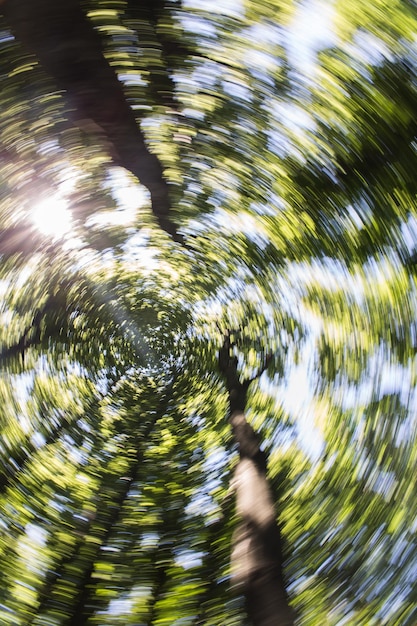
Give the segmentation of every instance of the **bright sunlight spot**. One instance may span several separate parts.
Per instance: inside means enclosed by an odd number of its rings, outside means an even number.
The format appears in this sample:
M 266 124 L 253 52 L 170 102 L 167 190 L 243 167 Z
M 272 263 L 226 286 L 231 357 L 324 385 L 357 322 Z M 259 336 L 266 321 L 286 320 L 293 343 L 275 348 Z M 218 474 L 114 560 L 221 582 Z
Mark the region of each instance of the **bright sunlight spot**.
M 60 238 L 70 231 L 72 224 L 72 217 L 67 202 L 64 198 L 57 196 L 52 196 L 42 200 L 33 207 L 32 214 L 32 221 L 42 234 L 56 238 Z

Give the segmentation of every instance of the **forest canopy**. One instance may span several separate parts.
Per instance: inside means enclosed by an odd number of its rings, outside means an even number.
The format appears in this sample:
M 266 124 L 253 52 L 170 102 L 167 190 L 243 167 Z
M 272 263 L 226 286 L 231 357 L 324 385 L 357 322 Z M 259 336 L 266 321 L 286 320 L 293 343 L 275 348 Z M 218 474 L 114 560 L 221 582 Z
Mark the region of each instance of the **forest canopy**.
M 417 225 L 417 8 L 412 0 L 263 0 L 79 0 L 0 0 L 0 624 L 12 626 L 162 625 L 171 626 L 414 626 L 417 620 L 415 469 L 416 465 Z

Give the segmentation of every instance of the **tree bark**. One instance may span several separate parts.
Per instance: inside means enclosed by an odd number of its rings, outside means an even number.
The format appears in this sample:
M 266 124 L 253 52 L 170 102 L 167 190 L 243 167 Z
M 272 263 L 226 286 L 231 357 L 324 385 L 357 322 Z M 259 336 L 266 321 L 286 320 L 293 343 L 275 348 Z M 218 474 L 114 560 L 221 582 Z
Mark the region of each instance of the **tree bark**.
M 235 440 L 239 447 L 240 459 L 235 471 L 232 486 L 236 495 L 236 511 L 238 522 L 233 538 L 231 560 L 232 582 L 245 596 L 248 615 L 254 626 L 292 626 L 294 622 L 293 613 L 288 603 L 282 568 L 283 556 L 281 536 L 276 520 L 275 508 L 266 474 L 267 459 L 259 444 L 259 438 L 247 421 L 244 414 L 240 412 L 235 412 L 229 417 Z
M 177 240 L 181 239 L 169 215 L 171 207 L 167 182 L 164 177 L 161 165 L 156 155 L 149 151 L 143 134 L 127 101 L 121 84 L 103 53 L 101 39 L 82 10 L 79 0 L 7 0 L 0 6 L 13 33 L 29 52 L 35 55 L 45 70 L 53 79 L 58 89 L 63 90 L 73 122 L 85 131 L 98 132 L 110 144 L 113 162 L 129 170 L 150 192 L 153 212 L 161 228 Z
M 237 370 L 237 357 L 231 353 L 230 335 L 228 335 L 219 354 L 219 368 L 225 377 L 229 398 L 230 413 L 229 420 L 235 441 L 238 445 L 240 459 L 236 468 L 232 484 L 236 497 L 236 511 L 238 522 L 232 541 L 231 565 L 232 585 L 244 595 L 248 616 L 254 626 L 292 626 L 294 622 L 294 614 L 288 602 L 283 573 L 283 551 L 280 531 L 277 524 L 274 504 L 270 487 L 267 478 L 267 455 L 261 448 L 261 439 L 245 418 L 246 394 L 251 380 L 240 381 Z M 259 376 L 265 368 L 260 368 Z

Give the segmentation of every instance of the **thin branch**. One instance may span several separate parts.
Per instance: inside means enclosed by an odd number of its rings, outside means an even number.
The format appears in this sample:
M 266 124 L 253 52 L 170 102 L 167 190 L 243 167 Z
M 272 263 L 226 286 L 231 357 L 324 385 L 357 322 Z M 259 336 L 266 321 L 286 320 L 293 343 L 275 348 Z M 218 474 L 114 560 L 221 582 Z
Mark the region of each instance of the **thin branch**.
M 266 355 L 262 364 L 254 376 L 249 379 L 249 382 L 252 382 L 257 379 L 261 377 L 262 375 L 267 369 L 270 363 L 271 363 L 273 359 L 273 355 L 274 354 L 270 353 Z
M 218 365 L 220 373 L 224 375 L 229 393 L 234 389 L 247 389 L 252 382 L 260 377 L 267 369 L 273 358 L 273 354 L 270 353 L 265 356 L 262 363 L 255 374 L 253 376 L 242 381 L 239 376 L 238 369 L 238 358 L 233 352 L 233 347 L 237 345 L 237 342 L 231 342 L 231 336 L 238 336 L 239 332 L 227 330 L 224 334 L 224 339 L 223 344 L 218 353 Z

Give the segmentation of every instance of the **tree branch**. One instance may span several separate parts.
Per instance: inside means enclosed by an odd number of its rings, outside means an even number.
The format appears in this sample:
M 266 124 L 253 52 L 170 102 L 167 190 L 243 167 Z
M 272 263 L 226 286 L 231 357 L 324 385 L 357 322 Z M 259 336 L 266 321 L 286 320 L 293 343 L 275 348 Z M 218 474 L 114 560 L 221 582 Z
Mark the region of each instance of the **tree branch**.
M 224 376 L 229 395 L 230 411 L 230 416 L 236 411 L 244 412 L 246 405 L 246 399 L 248 387 L 252 382 L 260 377 L 267 368 L 273 357 L 272 353 L 267 355 L 255 375 L 242 381 L 238 372 L 238 358 L 233 352 L 233 348 L 237 342 L 232 342 L 231 338 L 240 334 L 236 331 L 227 330 L 224 335 L 223 346 L 219 349 L 218 358 L 218 365 L 220 373 Z
M 157 157 L 149 150 L 143 134 L 127 101 L 120 81 L 104 56 L 100 37 L 84 14 L 78 0 L 37 0 L 6 0 L 1 7 L 12 31 L 23 45 L 38 58 L 45 71 L 53 78 L 58 88 L 64 90 L 73 123 L 85 129 L 85 123 L 99 129 L 112 148 L 114 163 L 128 169 L 150 192 L 153 212 L 161 228 L 178 241 L 183 241 L 170 217 L 171 206 L 168 185 Z

